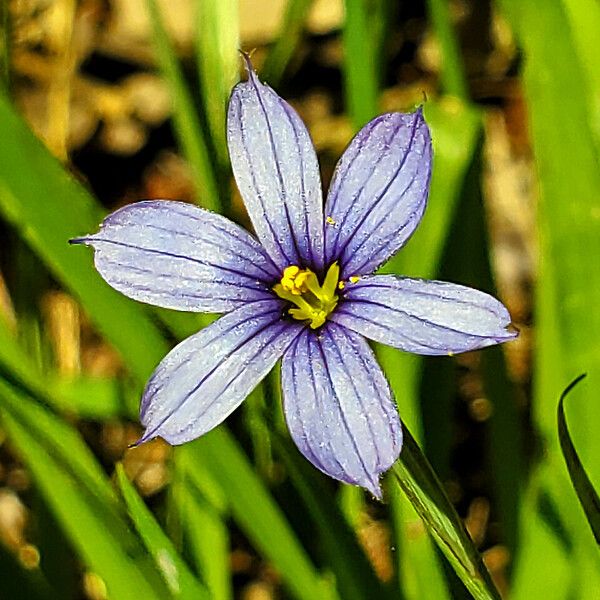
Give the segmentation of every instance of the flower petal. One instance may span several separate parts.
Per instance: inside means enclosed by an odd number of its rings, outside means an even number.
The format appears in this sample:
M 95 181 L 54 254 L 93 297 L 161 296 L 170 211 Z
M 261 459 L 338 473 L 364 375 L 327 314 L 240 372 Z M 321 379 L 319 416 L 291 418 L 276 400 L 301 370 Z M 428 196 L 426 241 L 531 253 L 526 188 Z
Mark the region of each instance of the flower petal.
M 161 362 L 146 386 L 141 403 L 141 422 L 147 428 L 139 444 L 159 436 L 172 444 L 181 444 L 201 436 L 221 423 L 246 397 L 271 369 L 302 328 L 300 323 L 296 324 L 281 319 L 282 303 L 276 299 L 244 306 L 233 311 L 176 346 Z
M 367 488 L 377 497 L 382 497 L 378 477 L 393 464 L 399 455 L 402 443 L 401 425 L 387 382 L 372 352 L 364 338 L 329 321 L 319 333 L 305 329 L 284 354 L 282 366 L 282 383 L 285 415 L 291 435 L 303 455 L 319 469 L 335 479 Z
M 511 317 L 503 304 L 488 294 L 468 287 L 446 282 L 403 278 L 392 275 L 378 275 L 361 278 L 356 284 L 348 283 L 344 290 L 344 299 L 330 318 L 336 322 L 364 335 L 370 339 L 414 353 L 429 355 L 453 354 L 477 349 L 514 339 L 518 333 L 505 329 L 510 325 Z
M 321 183 L 316 155 L 307 130 L 295 111 L 269 87 L 260 83 L 247 58 L 248 80 L 234 87 L 229 103 L 227 129 L 230 158 L 237 184 L 258 237 L 280 269 L 293 265 L 307 266 L 319 270 L 323 267 L 323 228 Z
M 88 244 L 95 248 L 95 265 L 102 277 L 115 289 L 136 300 L 172 309 L 201 312 L 227 312 L 246 302 L 269 298 L 271 285 L 279 276 L 277 270 L 258 242 L 243 229 L 221 216 L 185 203 L 170 201 L 145 201 L 129 205 L 111 214 L 104 220 L 98 233 L 71 241 Z
M 340 263 L 342 278 L 371 273 L 406 243 L 420 221 L 426 206 L 431 170 L 432 153 L 430 133 L 421 109 L 412 113 L 392 113 L 379 116 L 366 125 L 354 138 L 337 165 L 326 203 L 325 249 L 326 265 L 336 260 Z

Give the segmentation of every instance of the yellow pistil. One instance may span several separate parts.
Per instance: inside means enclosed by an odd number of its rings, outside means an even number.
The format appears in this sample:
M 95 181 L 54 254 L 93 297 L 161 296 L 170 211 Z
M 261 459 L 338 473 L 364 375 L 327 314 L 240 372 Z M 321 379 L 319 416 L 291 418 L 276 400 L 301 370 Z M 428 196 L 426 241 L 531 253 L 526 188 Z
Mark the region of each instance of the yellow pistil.
M 337 263 L 333 263 L 327 272 L 322 286 L 315 273 L 308 269 L 301 269 L 296 265 L 292 265 L 286 268 L 279 283 L 273 287 L 274 292 L 281 298 L 290 302 L 294 305 L 288 312 L 295 319 L 308 322 L 312 330 L 322 326 L 337 304 L 338 298 L 336 294 L 339 278 L 339 267 Z

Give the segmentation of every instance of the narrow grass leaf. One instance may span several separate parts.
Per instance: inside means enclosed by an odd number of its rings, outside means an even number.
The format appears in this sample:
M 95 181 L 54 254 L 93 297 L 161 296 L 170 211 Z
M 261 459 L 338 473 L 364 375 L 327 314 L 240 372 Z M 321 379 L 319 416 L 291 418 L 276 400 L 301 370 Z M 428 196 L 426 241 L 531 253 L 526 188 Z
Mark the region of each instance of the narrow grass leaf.
M 468 90 L 458 43 L 450 16 L 450 3 L 446 0 L 428 0 L 427 5 L 429 14 L 439 46 L 441 61 L 441 76 L 442 88 L 444 92 L 464 100 L 468 99 Z
M 225 133 L 226 111 L 227 102 L 233 86 L 237 81 L 239 69 L 239 17 L 237 0 L 195 0 L 198 19 L 196 42 L 197 64 L 203 105 L 209 132 L 218 157 L 219 166 L 224 170 L 229 165 Z
M 100 466 L 94 463 L 86 446 L 67 425 L 25 396 L 20 395 L 8 385 L 0 381 L 0 414 L 3 425 L 12 443 L 25 463 L 53 513 L 80 556 L 88 567 L 103 579 L 111 596 L 125 600 L 137 600 L 141 595 L 150 600 L 168 597 L 149 567 L 137 541 L 121 516 L 114 495 L 105 479 L 100 479 Z
M 277 87 L 294 53 L 300 42 L 304 26 L 314 0 L 290 0 L 287 4 L 277 39 L 269 51 L 266 59 L 261 70 L 261 77 L 273 87 Z
M 383 599 L 392 597 L 391 590 L 382 585 L 359 544 L 354 533 L 333 499 L 331 494 L 323 484 L 323 480 L 292 445 L 290 441 L 279 436 L 274 436 L 274 443 L 278 454 L 283 461 L 295 487 L 303 500 L 309 514 L 316 524 L 326 561 L 335 576 L 340 596 L 346 600 L 359 600 L 370 597 Z
M 404 444 L 400 459 L 391 469 L 394 480 L 407 496 L 416 511 L 423 520 L 434 539 L 465 586 L 476 600 L 499 600 L 500 597 L 479 554 L 432 468 L 408 430 L 404 426 Z
M 344 61 L 344 67 L 343 71 L 347 111 L 355 128 L 359 129 L 378 113 L 378 79 L 373 36 L 369 24 L 368 3 L 364 0 L 345 0 L 345 21 L 343 29 Z
M 181 147 L 188 162 L 193 172 L 196 186 L 198 203 L 209 209 L 218 211 L 221 205 L 219 197 L 218 186 L 212 162 L 210 156 L 210 150 L 198 117 L 191 92 L 185 80 L 180 64 L 170 41 L 156 0 L 146 0 L 153 31 L 153 37 L 158 61 L 164 78 L 171 92 L 175 130 Z
M 135 303 L 110 288 L 91 266 L 91 252 L 67 245 L 70 238 L 96 230 L 102 218 L 102 211 L 85 189 L 66 173 L 58 161 L 54 159 L 16 113 L 4 96 L 0 94 L 0 124 L 5 137 L 12 140 L 12 144 L 0 144 L 0 213 L 45 263 L 54 276 L 75 293 L 99 330 L 127 360 L 132 369 L 146 377 L 168 348 L 161 334 L 144 311 Z
M 146 548 L 152 557 L 157 569 L 161 574 L 173 597 L 185 600 L 200 600 L 210 598 L 208 592 L 193 575 L 183 560 L 178 554 L 170 540 L 161 528 L 157 521 L 127 477 L 121 464 L 117 464 L 116 475 L 120 491 L 131 519 Z
M 558 404 L 557 415 L 559 441 L 572 483 L 596 541 L 600 545 L 600 498 L 593 486 L 578 455 L 570 436 L 566 421 L 564 409 L 564 400 L 578 383 L 586 376 L 581 374 L 562 393 Z
M 183 528 L 183 540 L 189 556 L 210 592 L 211 600 L 230 600 L 234 597 L 230 566 L 230 537 L 225 516 L 205 499 L 189 481 L 185 480 L 181 491 L 180 506 Z
M 279 572 L 286 585 L 295 597 L 301 600 L 314 600 L 314 598 L 329 598 L 330 594 L 281 511 L 253 470 L 245 455 L 241 452 L 228 432 L 223 428 L 219 428 L 187 446 L 192 448 L 197 458 L 218 482 L 228 500 L 233 517 L 240 528 L 261 554 L 267 558 Z
M 393 555 L 397 563 L 397 586 L 402 592 L 401 597 L 405 596 L 415 600 L 429 598 L 437 600 L 451 600 L 440 557 L 431 538 L 426 529 L 424 524 L 407 497 L 388 477 L 386 483 L 386 492 L 390 501 L 390 520 L 395 542 L 393 549 Z

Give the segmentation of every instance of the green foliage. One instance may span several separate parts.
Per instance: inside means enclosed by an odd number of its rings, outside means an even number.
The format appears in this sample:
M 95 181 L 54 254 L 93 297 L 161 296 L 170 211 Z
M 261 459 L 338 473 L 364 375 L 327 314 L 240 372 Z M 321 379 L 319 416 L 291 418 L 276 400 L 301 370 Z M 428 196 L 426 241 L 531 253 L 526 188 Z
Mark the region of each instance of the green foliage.
M 596 541 L 600 545 L 600 498 L 589 479 L 578 455 L 569 433 L 564 412 L 564 400 L 585 375 L 581 375 L 570 384 L 561 395 L 557 410 L 558 434 L 561 447 L 572 483 Z
M 229 556 L 239 539 L 274 569 L 287 594 L 297 599 L 428 598 L 443 600 L 468 594 L 477 599 L 499 599 L 499 593 L 444 489 L 453 472 L 450 457 L 454 442 L 455 367 L 450 358 L 427 361 L 386 348 L 376 348 L 408 427 L 403 453 L 385 481 L 387 506 L 374 505 L 358 489 L 341 492 L 300 457 L 280 425 L 281 416 L 264 417 L 278 401 L 275 378 L 257 392 L 245 423 L 237 423 L 236 437 L 224 426 L 171 453 L 167 491 L 145 502 L 119 465 L 114 488 L 106 473 L 114 468 L 81 432 L 94 423 L 135 418 L 140 389 L 171 344 L 210 322 L 208 318 L 148 309 L 111 290 L 93 269 L 91 251 L 68 246 L 68 239 L 96 230 L 105 210 L 30 131 L 9 95 L 9 14 L 1 8 L 0 89 L 0 215 L 12 238 L 2 245 L 3 267 L 18 239 L 17 325 L 0 320 L 0 438 L 31 474 L 33 490 L 25 495 L 33 524 L 29 533 L 42 552 L 39 568 L 26 569 L 11 551 L 0 544 L 0 595 L 11 600 L 24 595 L 35 600 L 77 595 L 82 572 L 92 573 L 105 585 L 109 599 L 210 598 L 228 600 L 236 596 Z M 536 295 L 532 422 L 525 430 L 501 349 L 486 350 L 479 358 L 482 389 L 494 410 L 485 430 L 491 501 L 501 542 L 511 555 L 503 582 L 514 600 L 592 598 L 600 587 L 600 560 L 587 524 L 600 537 L 597 489 L 600 479 L 599 407 L 595 394 L 600 376 L 600 219 L 598 210 L 600 130 L 600 9 L 582 0 L 549 0 L 541 11 L 536 0 L 499 0 L 498 5 L 524 57 L 517 71 L 524 92 L 539 193 L 538 226 L 539 265 Z M 481 184 L 484 111 L 469 99 L 463 52 L 455 35 L 448 1 L 428 0 L 428 24 L 439 49 L 441 96 L 425 101 L 424 111 L 433 133 L 435 160 L 428 211 L 414 238 L 383 270 L 415 277 L 445 277 L 493 291 Z M 216 210 L 229 209 L 230 184 L 224 125 L 227 97 L 238 76 L 239 20 L 237 1 L 198 0 L 192 78 L 175 53 L 156 0 L 147 0 L 158 67 L 171 92 L 175 135 L 194 176 L 198 204 Z M 355 130 L 379 112 L 388 49 L 395 40 L 394 4 L 388 0 L 346 0 L 341 38 L 344 56 L 341 77 L 347 115 Z M 58 373 L 36 303 L 39 291 L 56 284 L 76 298 L 95 329 L 121 356 L 125 372 L 116 377 L 65 376 Z M 311 1 L 291 0 L 261 74 L 272 85 L 285 84 L 303 37 Z M 363 544 L 363 518 L 368 514 L 389 525 L 390 540 L 378 549 L 392 547 L 390 580 L 382 583 Z M 589 373 L 589 385 L 578 388 L 577 402 L 569 403 L 569 430 L 561 396 L 556 423 L 555 400 L 567 382 L 580 372 Z M 543 452 L 526 452 L 522 439 L 533 430 Z

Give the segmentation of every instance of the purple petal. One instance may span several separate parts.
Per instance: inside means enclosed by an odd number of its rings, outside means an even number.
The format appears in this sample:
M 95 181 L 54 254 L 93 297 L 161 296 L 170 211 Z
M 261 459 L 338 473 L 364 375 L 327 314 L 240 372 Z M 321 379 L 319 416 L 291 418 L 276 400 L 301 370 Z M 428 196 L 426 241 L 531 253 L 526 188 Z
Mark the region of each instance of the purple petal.
M 322 194 L 317 159 L 309 134 L 296 112 L 269 87 L 260 83 L 248 60 L 248 80 L 235 86 L 230 99 L 227 126 L 229 152 L 236 181 L 255 230 L 261 242 L 281 270 L 293 264 L 321 269 L 323 265 L 323 235 Z
M 281 320 L 282 305 L 277 299 L 255 303 L 238 308 L 176 346 L 161 362 L 147 385 L 142 398 L 140 419 L 146 430 L 141 442 L 160 436 L 172 444 L 181 444 L 199 437 L 221 423 L 246 397 L 271 369 L 302 328 L 302 324 Z
M 146 201 L 129 205 L 109 215 L 102 224 L 99 233 L 72 241 L 94 246 L 96 268 L 105 280 L 115 289 L 136 300 L 172 309 L 201 312 L 227 312 L 247 302 L 271 297 L 270 286 L 279 276 L 278 271 L 257 241 L 244 230 L 221 216 L 185 203 L 170 201 Z
M 303 455 L 319 469 L 335 479 L 367 488 L 377 497 L 381 498 L 379 478 L 398 458 L 402 443 L 401 425 L 387 382 L 372 352 L 363 337 L 329 322 L 319 333 L 305 329 L 283 356 L 282 383 L 285 415 L 291 435 Z
M 428 195 L 432 155 L 430 132 L 420 108 L 414 114 L 392 113 L 379 116 L 365 126 L 352 141 L 337 165 L 326 203 L 325 249 L 326 265 L 338 259 L 343 277 L 371 273 L 405 244 L 419 223 L 424 212 Z
M 477 349 L 514 339 L 518 333 L 505 329 L 511 324 L 511 317 L 502 303 L 486 293 L 467 287 L 451 283 L 397 277 L 392 275 L 378 275 L 361 278 L 356 284 L 348 283 L 344 291 L 344 299 L 330 318 L 334 321 L 351 329 L 373 340 L 410 352 L 428 355 L 453 354 Z

